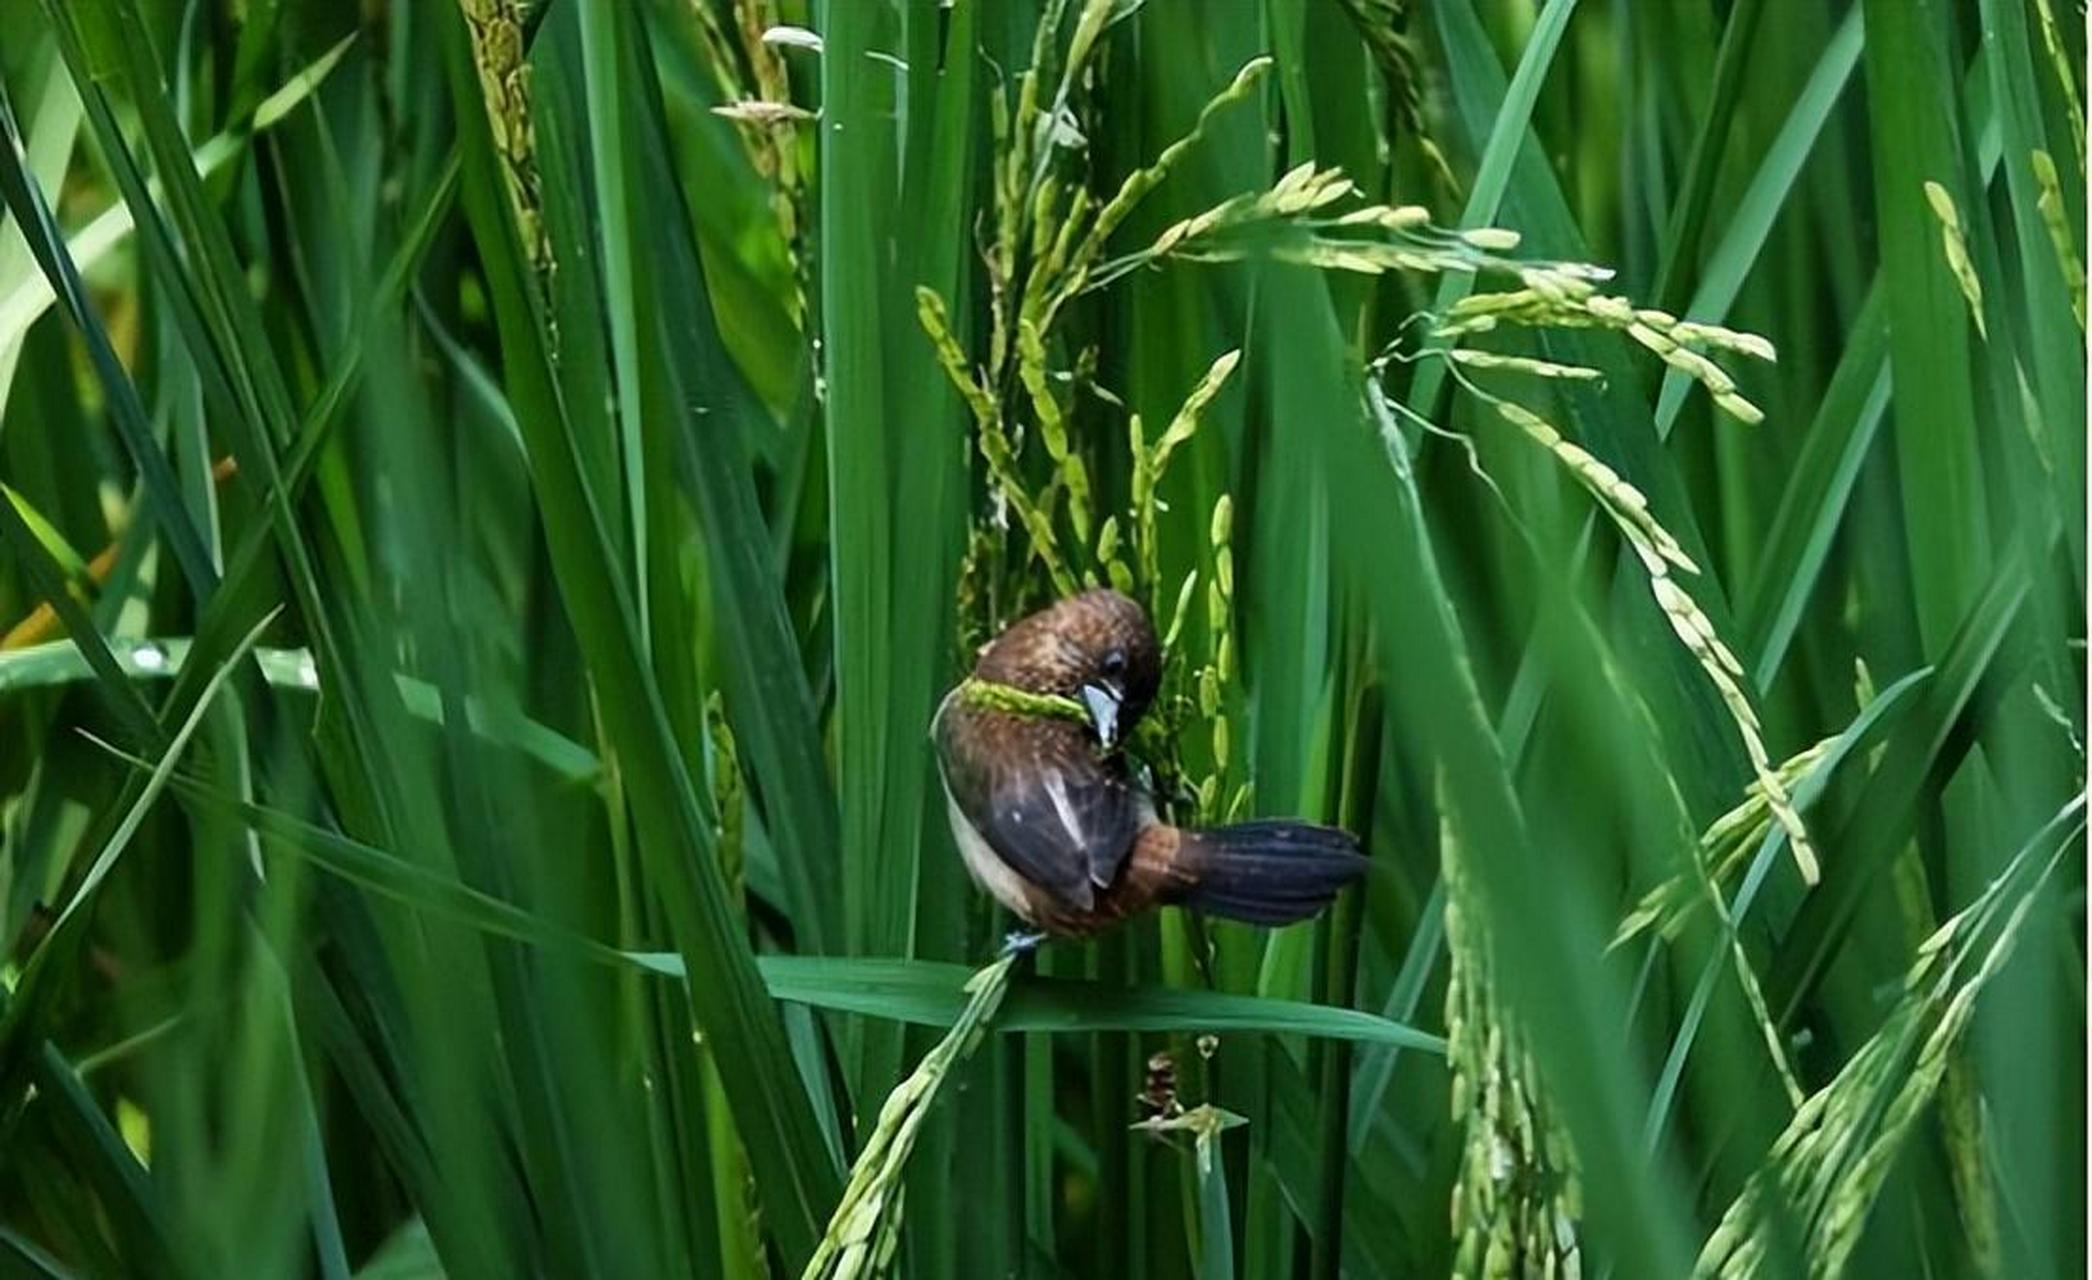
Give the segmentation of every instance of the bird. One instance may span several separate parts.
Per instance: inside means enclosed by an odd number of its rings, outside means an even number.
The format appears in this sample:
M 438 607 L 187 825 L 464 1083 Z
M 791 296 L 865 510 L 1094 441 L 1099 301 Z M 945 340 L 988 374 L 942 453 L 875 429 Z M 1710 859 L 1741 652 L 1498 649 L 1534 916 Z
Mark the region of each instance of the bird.
M 972 879 L 1036 933 L 1012 933 L 1011 945 L 1034 945 L 1045 937 L 1084 938 L 1153 906 L 1177 904 L 1252 924 L 1276 927 L 1315 915 L 1370 865 L 1353 836 L 1342 829 L 1294 820 L 1260 820 L 1202 829 L 1181 828 L 1159 819 L 1154 799 L 1132 774 L 1123 746 L 1161 688 L 1164 659 L 1145 608 L 1124 593 L 1102 587 L 1066 597 L 1010 625 L 979 650 L 972 674 L 944 696 L 931 725 L 954 840 Z

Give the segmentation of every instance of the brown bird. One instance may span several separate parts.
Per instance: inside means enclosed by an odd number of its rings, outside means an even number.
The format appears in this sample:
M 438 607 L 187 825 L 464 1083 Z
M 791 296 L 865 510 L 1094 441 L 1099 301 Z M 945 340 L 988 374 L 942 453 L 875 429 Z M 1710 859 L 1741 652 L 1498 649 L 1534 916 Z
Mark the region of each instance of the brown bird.
M 1352 836 L 1342 830 L 1296 821 L 1256 821 L 1199 831 L 1159 822 L 1151 797 L 1131 778 L 1120 745 L 1153 701 L 1162 676 L 1162 657 L 1149 619 L 1140 604 L 1113 590 L 1093 590 L 1061 601 L 1014 624 L 982 649 L 971 678 L 947 695 L 932 723 L 955 839 L 972 878 L 1027 924 L 1056 936 L 1085 936 L 1150 906 L 1176 903 L 1263 926 L 1289 923 L 1317 913 L 1368 865 Z

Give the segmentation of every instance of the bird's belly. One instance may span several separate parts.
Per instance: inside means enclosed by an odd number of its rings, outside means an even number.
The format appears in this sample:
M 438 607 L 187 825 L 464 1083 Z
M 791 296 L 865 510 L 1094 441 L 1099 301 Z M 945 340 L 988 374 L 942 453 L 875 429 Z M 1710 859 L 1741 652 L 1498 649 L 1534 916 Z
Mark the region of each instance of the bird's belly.
M 1030 924 L 1037 924 L 1027 884 L 991 847 L 947 792 L 948 816 L 954 838 L 964 863 L 972 879 L 1005 907 Z

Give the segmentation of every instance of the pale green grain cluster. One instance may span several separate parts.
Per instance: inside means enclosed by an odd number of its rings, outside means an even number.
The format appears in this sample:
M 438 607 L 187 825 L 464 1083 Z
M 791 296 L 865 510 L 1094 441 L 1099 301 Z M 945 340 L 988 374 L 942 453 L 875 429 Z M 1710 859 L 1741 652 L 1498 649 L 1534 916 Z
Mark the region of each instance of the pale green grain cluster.
M 1474 293 L 1454 304 L 1433 334 L 1447 340 L 1487 333 L 1506 327 L 1547 328 L 1600 328 L 1620 332 L 1659 357 L 1665 364 L 1700 384 L 1720 409 L 1747 425 L 1762 422 L 1763 412 L 1740 393 L 1734 380 L 1712 357 L 1719 354 L 1770 362 L 1777 358 L 1773 346 L 1760 336 L 1709 323 L 1684 320 L 1658 309 L 1638 306 L 1625 297 L 1601 293 L 1597 286 L 1606 273 L 1582 265 L 1540 263 L 1514 267 L 1521 286 L 1513 290 Z
M 1157 518 L 1157 491 L 1176 451 L 1194 437 L 1205 412 L 1239 364 L 1241 352 L 1237 350 L 1221 354 L 1193 388 L 1162 434 L 1150 445 L 1145 440 L 1138 414 L 1130 420 L 1131 477 L 1129 486 L 1135 530 L 1139 584 L 1152 592 L 1159 584 Z
M 1942 184 L 1928 180 L 1924 185 L 1926 199 L 1941 226 L 1942 247 L 1947 264 L 1961 291 L 1979 335 L 1988 337 L 1983 314 L 1983 290 L 1969 255 L 1966 234 L 1953 198 Z
M 1602 328 L 1621 332 L 1703 387 L 1719 408 L 1742 422 L 1757 424 L 1764 416 L 1713 357 L 1723 355 L 1772 362 L 1776 350 L 1763 337 L 1712 323 L 1687 320 L 1599 290 L 1613 273 L 1588 263 L 1519 260 L 1507 257 L 1520 243 L 1516 232 L 1494 227 L 1453 230 L 1437 226 L 1422 206 L 1372 204 L 1342 212 L 1339 207 L 1359 193 L 1343 171 L 1307 162 L 1288 171 L 1266 191 L 1244 193 L 1169 226 L 1149 245 L 1100 269 L 1091 285 L 1170 259 L 1217 262 L 1259 257 L 1322 269 L 1374 275 L 1390 272 L 1430 275 L 1453 273 L 1515 278 L 1517 288 L 1471 293 L 1439 317 L 1432 336 L 1447 341 L 1506 328 Z M 1533 361 L 1521 371 L 1552 377 L 1588 378 L 1596 375 L 1579 367 Z M 1491 355 L 1471 352 L 1456 359 L 1479 366 L 1488 365 Z
M 991 507 L 987 523 L 993 531 L 1006 529 L 1012 515 L 1025 533 L 1030 555 L 1037 558 L 1059 594 L 1073 594 L 1079 583 L 1062 551 L 1051 516 L 1060 484 L 1051 484 L 1035 498 L 1020 471 L 1018 444 L 1006 423 L 1001 401 L 969 368 L 964 352 L 953 335 L 943 300 L 927 287 L 917 287 L 918 317 L 949 380 L 959 389 L 975 419 L 977 448 L 987 469 Z
M 1938 1087 L 1940 1133 L 1962 1228 L 1976 1273 L 1988 1280 L 2006 1275 L 1997 1191 L 1989 1166 L 1994 1130 L 1985 1106 L 1972 1045 L 1961 1040 L 1947 1049 L 1945 1068 Z
M 1195 432 L 1199 417 L 1240 356 L 1225 354 L 1191 395 L 1151 452 L 1140 438 L 1137 418 L 1132 424 L 1135 489 L 1129 520 L 1095 510 L 1081 421 L 1085 390 L 1092 401 L 1116 405 L 1116 398 L 1093 383 L 1095 349 L 1065 350 L 1055 327 L 1068 302 L 1084 290 L 1111 234 L 1199 139 L 1214 113 L 1246 98 L 1270 62 L 1256 59 L 1207 105 L 1193 131 L 1122 182 L 1112 198 L 1100 202 L 1087 185 L 1074 99 L 1113 4 L 1092 2 L 1082 7 L 1064 56 L 1054 41 L 1066 4 L 1050 4 L 1041 20 L 1032 66 L 1018 78 L 1015 108 L 993 95 L 999 153 L 995 166 L 996 230 L 983 255 L 991 304 L 985 358 L 974 360 L 957 343 L 942 298 L 918 289 L 918 315 L 945 372 L 969 406 L 991 489 L 990 525 L 1001 530 L 1012 516 L 1026 537 L 1026 558 L 1037 557 L 1060 595 L 1077 590 L 1084 579 L 1063 543 L 1058 524 L 1065 520 L 1077 555 L 1094 547 L 1095 569 L 1086 576 L 1131 591 L 1153 591 L 1153 489 L 1171 453 Z M 1045 454 L 1046 480 L 1035 485 L 1023 475 L 1026 440 L 1035 433 Z M 969 568 L 993 576 L 994 547 L 976 544 Z M 1041 85 L 1058 83 L 1051 100 L 1041 101 Z M 1121 563 L 1130 534 L 1132 562 Z
M 1776 352 L 1765 338 L 1712 323 L 1688 321 L 1598 290 L 1611 273 L 1590 264 L 1516 261 L 1499 256 L 1518 247 L 1516 233 L 1488 227 L 1456 232 L 1435 228 L 1422 208 L 1377 205 L 1334 216 L 1313 216 L 1352 193 L 1339 172 L 1303 165 L 1289 172 L 1268 192 L 1239 197 L 1171 227 L 1139 257 L 1146 262 L 1168 257 L 1219 258 L 1242 256 L 1257 246 L 1273 257 L 1330 268 L 1367 272 L 1402 270 L 1426 274 L 1459 271 L 1516 276 L 1519 289 L 1468 294 L 1437 320 L 1431 336 L 1448 342 L 1508 327 L 1600 327 L 1623 333 L 1704 387 L 1717 405 L 1742 422 L 1756 423 L 1764 417 L 1709 354 L 1716 352 L 1770 361 Z M 1456 346 L 1442 350 L 1461 384 L 1556 457 L 1601 508 L 1637 554 L 1668 625 L 1718 691 L 1773 814 L 1786 830 L 1802 878 L 1813 885 L 1820 875 L 1813 845 L 1769 756 L 1740 662 L 1693 596 L 1678 583 L 1672 571 L 1696 576 L 1700 570 L 1652 514 L 1646 497 L 1614 470 L 1522 405 L 1487 393 L 1459 372 L 1464 369 L 1521 373 L 1560 381 L 1589 380 L 1597 374 L 1585 367 Z M 1374 230 L 1375 239 L 1338 238 L 1363 228 Z
M 1080 453 L 1071 445 L 1068 413 L 1056 389 L 1039 327 L 1029 319 L 1020 320 L 1018 342 L 1018 372 L 1031 404 L 1040 439 L 1046 451 L 1058 488 L 1065 493 L 1067 518 L 1078 544 L 1090 541 L 1094 519 L 1088 470 Z
M 801 1280 L 845 1280 L 890 1274 L 898 1249 L 903 1213 L 905 1170 L 924 1122 L 949 1077 L 973 1054 L 1003 1001 L 1018 954 L 1012 950 L 975 973 L 965 986 L 970 999 L 949 1031 L 906 1078 L 889 1093 L 853 1166 L 848 1182 Z
M 1612 469 L 1526 407 L 1510 400 L 1489 396 L 1499 415 L 1555 456 L 1572 477 L 1606 512 L 1653 577 L 1666 575 L 1672 567 L 1694 575 L 1700 571 L 1671 534 L 1653 516 L 1646 496 Z
M 982 449 L 996 448 L 1000 457 L 988 460 L 994 480 L 1011 489 L 1025 427 L 1036 427 L 1051 466 L 1050 486 L 1067 496 L 1067 518 L 1079 542 L 1089 543 L 1094 521 L 1088 474 L 1074 422 L 1082 389 L 1116 402 L 1085 376 L 1097 359 L 1094 350 L 1062 351 L 1056 325 L 1067 302 L 1083 290 L 1112 232 L 1166 177 L 1178 160 L 1202 137 L 1206 122 L 1223 107 L 1245 100 L 1270 63 L 1257 58 L 1206 106 L 1192 132 L 1163 151 L 1155 162 L 1125 179 L 1111 198 L 1100 203 L 1086 182 L 1086 146 L 1073 103 L 1099 36 L 1116 12 L 1112 0 L 1090 0 L 1081 10 L 1064 56 L 1054 40 L 1067 6 L 1058 0 L 1041 15 L 1032 67 L 1019 76 L 1014 112 L 999 94 L 992 96 L 999 153 L 995 166 L 996 228 L 983 256 L 990 293 L 990 323 L 984 360 L 972 361 L 957 346 L 941 301 L 918 295 L 921 316 L 947 374 L 965 398 L 982 432 Z M 1195 428 L 1198 413 L 1227 375 L 1223 369 L 1194 393 L 1166 436 L 1172 449 Z M 1040 101 L 1041 84 L 1058 78 L 1052 99 Z
M 1032 67 L 1019 75 L 1014 109 L 998 94 L 990 96 L 998 158 L 995 167 L 996 233 L 985 255 L 993 317 L 989 370 L 999 380 L 1020 320 L 1028 320 L 1042 332 L 1051 331 L 1065 304 L 1082 290 L 1113 231 L 1164 179 L 1181 157 L 1200 139 L 1212 114 L 1246 98 L 1271 61 L 1253 59 L 1224 91 L 1207 104 L 1191 134 L 1165 149 L 1154 163 L 1126 178 L 1111 198 L 1100 202 L 1088 185 L 1082 163 L 1088 144 L 1079 123 L 1076 101 L 1099 37 L 1121 9 L 1115 0 L 1086 0 L 1064 53 L 1055 42 L 1066 10 L 1065 0 L 1052 0 L 1042 14 L 1036 35 Z M 1041 87 L 1050 79 L 1058 84 L 1051 98 L 1041 101 Z
M 1467 369 L 1524 374 L 1547 379 L 1566 381 L 1599 381 L 1602 376 L 1598 370 L 1586 366 L 1566 364 L 1529 357 L 1488 351 L 1474 348 L 1456 347 L 1443 352 L 1446 358 Z
M 1754 780 L 1746 789 L 1743 801 L 1708 825 L 1696 843 L 1697 865 L 1658 884 L 1640 899 L 1620 923 L 1611 945 L 1617 948 L 1653 929 L 1666 939 L 1674 937 L 1704 897 L 1703 881 L 1725 892 L 1731 889 L 1755 850 L 1762 844 L 1774 821 L 1771 802 L 1762 782 Z M 1773 772 L 1789 792 L 1828 755 L 1838 739 L 1829 736 L 1781 763 Z
M 744 845 L 745 841 L 746 797 L 736 740 L 726 714 L 722 695 L 716 689 L 707 698 L 705 705 L 705 726 L 711 749 L 710 769 L 719 858 L 731 894 L 739 901 L 745 890 Z
M 1086 723 L 1089 715 L 1082 704 L 1072 699 L 1052 694 L 1036 693 L 998 682 L 970 677 L 959 685 L 958 693 L 963 702 L 980 709 L 1029 718 L 1059 719 Z
M 1610 947 L 1615 950 L 1652 931 L 1666 940 L 1675 939 L 1686 922 L 1703 907 L 1711 911 L 1719 926 L 1737 982 L 1776 1075 L 1793 1106 L 1800 1106 L 1804 1095 L 1786 1043 L 1772 1014 L 1756 969 L 1745 950 L 1729 894 L 1744 865 L 1770 834 L 1775 821 L 1773 803 L 1762 780 L 1749 785 L 1743 802 L 1711 823 L 1694 845 L 1690 866 L 1647 892 L 1619 924 Z M 1838 739 L 1829 737 L 1782 763 L 1773 773 L 1789 792 L 1824 760 Z
M 1492 227 L 1459 232 L 1436 227 L 1423 206 L 1372 204 L 1340 213 L 1336 207 L 1359 196 L 1357 187 L 1342 170 L 1306 162 L 1286 172 L 1267 190 L 1242 193 L 1168 227 L 1152 243 L 1103 267 L 1091 282 L 1091 287 L 1168 260 L 1223 262 L 1259 257 L 1318 268 L 1374 275 L 1392 271 L 1426 274 L 1514 269 L 1516 265 L 1498 255 L 1518 244 L 1516 234 Z M 1578 264 L 1554 264 L 1564 277 L 1587 273 L 1602 280 L 1606 273 Z
M 1768 1164 L 1748 1181 L 1703 1247 L 1693 1274 L 1725 1280 L 1788 1274 L 1787 1259 L 1773 1251 L 1784 1234 L 1772 1217 L 1783 1217 L 1804 1275 L 1825 1280 L 1842 1275 L 1891 1170 L 1946 1075 L 1954 1047 L 1969 1025 L 1979 993 L 2004 965 L 2043 886 L 2083 827 L 2083 796 L 2069 803 L 1975 900 L 1926 939 L 1905 978 L 1903 996 L 1882 1026 L 1850 1059 L 1831 1082 L 1805 1100 L 1773 1147 Z
M 705 703 L 705 725 L 711 749 L 710 768 L 717 856 L 735 910 L 745 914 L 746 878 L 746 794 L 738 748 L 719 692 L 713 692 Z M 729 1122 L 707 1130 L 706 1153 L 715 1191 L 714 1214 L 723 1253 L 756 1267 L 763 1256 L 763 1227 L 757 1183 L 737 1128 Z M 709 1055 L 703 1063 L 703 1086 L 708 1107 L 718 1107 L 720 1115 L 729 1115 L 727 1095 Z
M 1038 297 L 1037 307 L 1050 321 L 1069 300 L 1089 288 L 1100 287 L 1116 277 L 1117 271 L 1099 270 L 1108 239 L 1141 202 L 1164 182 L 1177 165 L 1204 137 L 1209 122 L 1222 110 L 1247 100 L 1270 68 L 1270 58 L 1256 58 L 1244 65 L 1227 87 L 1204 106 L 1191 132 L 1166 147 L 1151 164 L 1130 174 L 1086 224 L 1087 192 L 1079 192 L 1080 204 L 1072 202 L 1055 242 L 1055 252 L 1046 259 L 1046 276 L 1025 292 L 1028 300 Z
M 555 263 L 550 237 L 545 226 L 540 172 L 537 161 L 531 78 L 522 25 L 522 6 L 514 0 L 458 0 L 470 33 L 473 58 L 485 100 L 488 123 L 520 237 L 542 291 L 549 297 Z
M 1200 822 L 1212 823 L 1235 820 L 1248 810 L 1250 784 L 1238 783 L 1230 794 L 1222 795 L 1232 764 L 1232 732 L 1224 694 L 1237 680 L 1234 619 L 1233 496 L 1224 493 L 1217 499 L 1210 521 L 1209 538 L 1215 571 L 1206 585 L 1206 621 L 1210 656 L 1193 678 L 1198 713 L 1209 725 L 1213 770 L 1193 787 Z M 1196 573 L 1188 575 L 1179 597 L 1177 630 L 1196 583 Z
M 1233 525 L 1233 497 L 1225 492 L 1217 499 L 1207 526 L 1213 567 L 1205 582 L 1206 624 L 1203 648 L 1193 649 L 1184 629 L 1201 577 L 1196 569 L 1188 572 L 1172 597 L 1165 594 L 1159 565 L 1158 490 L 1177 451 L 1195 437 L 1206 411 L 1239 364 L 1240 351 L 1230 351 L 1217 358 L 1192 389 L 1161 435 L 1149 443 L 1139 415 L 1129 418 L 1130 511 L 1134 537 L 1134 565 L 1109 567 L 1113 584 L 1145 597 L 1152 618 L 1167 621 L 1163 648 L 1171 657 L 1150 730 L 1142 740 L 1165 791 L 1174 792 L 1181 781 L 1190 789 L 1199 821 L 1213 822 L 1242 811 L 1249 797 L 1246 783 L 1227 789 L 1232 741 L 1225 696 L 1235 677 Z M 1195 783 L 1185 776 L 1180 750 L 1180 735 L 1202 722 L 1212 755 L 1212 769 Z
M 1965 1040 L 1950 1047 L 1938 1091 L 1939 1132 L 1949 1180 L 1966 1243 L 1977 1274 L 1987 1280 L 2004 1277 L 1998 1194 L 1990 1168 L 1992 1140 L 1997 1137 L 1983 1101 L 1973 1046 Z M 1940 926 L 1931 898 L 1923 856 L 1915 841 L 1900 851 L 1891 870 L 1895 898 L 1903 923 L 1902 938 L 1908 954 L 1918 954 Z M 1873 693 L 1862 663 L 1862 697 L 1870 701 Z M 1872 753 L 1878 764 L 1879 749 Z
M 1763 739 L 1762 726 L 1743 683 L 1745 676 L 1739 660 L 1716 632 L 1711 620 L 1693 597 L 1666 574 L 1650 569 L 1651 589 L 1669 624 L 1716 689 L 1730 715 L 1771 814 L 1787 831 L 1789 848 L 1804 883 L 1813 885 L 1821 878 L 1819 861 L 1784 781 L 1774 767 Z
M 1441 853 L 1446 896 L 1445 927 L 1450 969 L 1445 1002 L 1452 1117 L 1466 1126 L 1451 1207 L 1455 1251 L 1452 1274 L 1464 1280 L 1575 1280 L 1582 1275 L 1578 1225 L 1582 1207 L 1574 1154 L 1561 1127 L 1552 1118 L 1522 1032 L 1499 998 L 1494 979 L 1493 945 L 1461 848 L 1448 825 L 1441 825 Z
M 2075 240 L 2064 203 L 2061 184 L 2053 158 L 2045 151 L 2037 149 L 2031 153 L 2030 164 L 2040 191 L 2038 208 L 2068 290 L 2078 327 L 2083 330 L 2086 324 L 2086 272 L 2075 246 Z

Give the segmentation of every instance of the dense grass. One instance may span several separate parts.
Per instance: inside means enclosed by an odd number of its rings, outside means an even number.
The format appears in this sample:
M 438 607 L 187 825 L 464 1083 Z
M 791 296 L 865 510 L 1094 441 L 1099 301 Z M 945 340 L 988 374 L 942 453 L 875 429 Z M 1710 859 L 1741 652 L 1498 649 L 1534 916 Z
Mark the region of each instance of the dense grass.
M 2083 28 L 2058 0 L 1725 0 L 1579 5 L 1572 0 L 371 0 L 0 0 L 0 1078 L 0 1275 L 640 1276 L 897 1273 L 913 1276 L 2077 1276 L 2085 1267 Z M 1169 684 L 1137 747 L 1178 821 L 1298 814 L 1362 832 L 1376 870 L 1321 919 L 1271 934 L 1175 911 L 982 973 L 1005 927 L 953 852 L 925 728 L 976 644 L 1030 607 L 1090 581 L 1137 593 L 1171 636 Z

